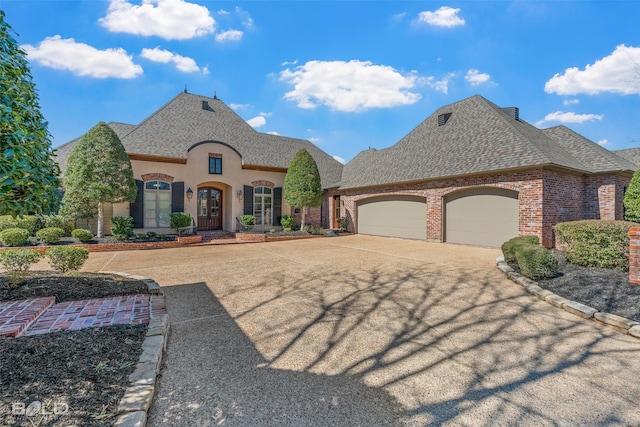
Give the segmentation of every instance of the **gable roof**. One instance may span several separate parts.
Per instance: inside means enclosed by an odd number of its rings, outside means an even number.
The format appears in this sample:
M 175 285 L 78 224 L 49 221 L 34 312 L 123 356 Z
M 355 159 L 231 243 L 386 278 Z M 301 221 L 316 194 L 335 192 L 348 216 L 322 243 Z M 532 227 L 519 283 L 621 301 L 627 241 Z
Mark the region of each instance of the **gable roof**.
M 570 141 L 560 144 L 556 140 L 562 132 L 558 130 L 546 133 L 520 119 L 516 108 L 501 108 L 479 95 L 475 95 L 439 109 L 393 146 L 382 150 L 369 149 L 360 153 L 344 167 L 340 188 L 351 188 L 372 186 L 502 171 L 540 166 L 554 166 L 581 172 L 592 173 L 601 172 L 605 169 L 629 171 L 628 164 L 614 154 L 608 156 L 601 152 L 598 145 L 576 134 L 570 135 Z M 604 160 L 590 160 L 586 154 L 574 155 L 572 151 L 578 147 L 588 147 L 590 154 L 604 156 Z
M 640 164 L 640 147 L 635 148 L 616 150 L 612 152 L 632 163 L 636 167 L 633 169 L 637 169 Z
M 182 92 L 136 126 L 119 124 L 122 135 L 114 128 L 128 154 L 186 159 L 190 148 L 199 143 L 212 141 L 221 142 L 231 147 L 240 154 L 243 164 L 257 167 L 287 169 L 296 152 L 304 148 L 311 154 L 318 166 L 324 187 L 331 186 L 340 180 L 343 165 L 308 141 L 263 133 L 256 131 L 223 102 L 219 99 Z M 61 147 L 58 156 L 72 150 L 68 145 L 74 145 L 75 140 Z

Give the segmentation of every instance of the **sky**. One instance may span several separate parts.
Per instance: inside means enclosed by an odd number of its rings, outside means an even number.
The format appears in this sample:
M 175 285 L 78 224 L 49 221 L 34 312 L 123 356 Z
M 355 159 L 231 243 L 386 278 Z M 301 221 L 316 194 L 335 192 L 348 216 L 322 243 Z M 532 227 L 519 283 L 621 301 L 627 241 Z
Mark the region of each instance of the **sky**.
M 519 107 L 520 118 L 542 129 L 563 124 L 610 150 L 640 147 L 640 1 L 324 1 L 274 1 L 120 0 L 62 1 L 0 0 L 0 7 L 27 57 L 54 148 L 82 135 L 100 121 L 138 124 L 186 88 L 189 93 L 218 97 L 258 131 L 309 140 L 340 161 L 347 162 L 364 149 L 390 147 L 440 107 L 479 94 L 502 107 Z

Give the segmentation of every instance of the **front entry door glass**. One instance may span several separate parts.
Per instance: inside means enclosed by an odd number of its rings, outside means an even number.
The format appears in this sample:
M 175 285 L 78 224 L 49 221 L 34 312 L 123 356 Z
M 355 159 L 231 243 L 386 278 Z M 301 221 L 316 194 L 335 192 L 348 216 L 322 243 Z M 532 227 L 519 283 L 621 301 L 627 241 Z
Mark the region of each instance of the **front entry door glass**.
M 197 208 L 198 216 L 198 230 L 214 230 L 222 228 L 222 193 L 220 190 L 213 188 L 202 188 L 198 190 Z

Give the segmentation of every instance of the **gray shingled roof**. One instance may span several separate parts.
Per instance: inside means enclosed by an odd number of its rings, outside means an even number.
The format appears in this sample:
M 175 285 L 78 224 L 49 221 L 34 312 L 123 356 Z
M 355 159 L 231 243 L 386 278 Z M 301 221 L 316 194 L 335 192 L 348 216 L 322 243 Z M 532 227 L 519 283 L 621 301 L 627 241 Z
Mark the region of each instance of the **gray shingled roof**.
M 572 137 L 568 144 L 558 144 L 551 136 L 531 125 L 514 117 L 514 109 L 500 107 L 477 95 L 439 109 L 393 146 L 382 150 L 369 149 L 360 153 L 344 167 L 340 188 L 354 188 L 450 177 L 547 165 L 553 165 L 569 169 L 591 173 L 601 172 L 600 161 L 589 160 L 587 155 L 574 156 L 573 151 L 579 146 L 592 154 L 603 155 L 594 146 L 601 148 L 589 140 Z M 452 113 L 444 125 L 438 126 L 438 116 Z M 616 155 L 606 157 L 601 163 L 609 165 L 615 163 Z M 622 159 L 618 159 L 620 170 L 628 167 Z
M 634 170 L 640 166 L 640 147 L 635 148 L 616 150 L 612 152 L 630 162 L 635 166 Z
M 80 137 L 68 142 L 56 148 L 55 159 L 63 172 L 66 168 L 67 160 L 69 156 L 79 141 L 80 141 L 81 137 Z M 137 126 L 133 125 L 127 124 L 124 123 L 112 122 L 108 124 L 115 133 L 121 139 L 132 130 Z
M 318 165 L 324 188 L 339 182 L 343 165 L 308 141 L 257 132 L 223 102 L 218 99 L 186 93 L 180 93 L 174 98 L 120 138 L 127 153 L 186 159 L 189 148 L 198 143 L 208 141 L 219 141 L 231 146 L 241 155 L 243 164 L 248 165 L 286 169 L 296 152 L 303 148 L 307 149 Z M 72 141 L 61 148 L 59 156 L 67 150 Z

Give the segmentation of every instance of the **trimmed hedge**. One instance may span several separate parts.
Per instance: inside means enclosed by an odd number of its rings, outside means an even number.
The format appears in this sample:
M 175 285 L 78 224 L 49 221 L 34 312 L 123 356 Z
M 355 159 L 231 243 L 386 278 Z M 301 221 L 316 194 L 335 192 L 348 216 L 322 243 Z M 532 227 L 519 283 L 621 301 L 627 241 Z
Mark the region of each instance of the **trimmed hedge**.
M 37 262 L 44 256 L 36 250 L 28 249 L 16 249 L 14 250 L 10 250 L 0 251 L 0 264 L 6 272 L 6 275 L 11 283 L 12 288 L 17 287 L 27 276 L 31 265 Z M 21 230 L 25 232 L 27 230 Z
M 175 212 L 170 214 L 170 227 L 175 230 L 176 234 L 180 236 L 180 229 L 192 226 L 192 218 L 189 213 L 179 212 Z
M 26 244 L 31 234 L 26 230 L 22 228 L 10 228 L 4 230 L 0 232 L 0 241 L 3 245 L 11 247 L 18 246 L 22 246 Z
M 549 250 L 539 245 L 529 244 L 524 243 L 516 247 L 515 252 L 515 257 L 521 272 L 524 276 L 530 279 L 535 280 L 550 278 L 555 277 L 558 272 L 558 261 L 554 254 Z
M 53 269 L 65 273 L 74 270 L 79 270 L 88 258 L 89 252 L 87 249 L 79 247 L 65 247 L 55 247 L 47 250 L 46 254 L 49 259 L 49 262 Z
M 42 217 L 42 219 L 45 228 L 50 228 L 54 227 L 59 228 L 64 230 L 64 236 L 70 236 L 75 227 L 74 221 L 67 218 L 61 215 L 46 215 Z
M 506 262 L 511 263 L 516 262 L 516 249 L 523 244 L 540 245 L 539 237 L 531 235 L 529 236 L 521 236 L 515 237 L 502 244 L 501 248 Z
M 35 231 L 38 218 L 35 216 L 29 215 L 25 215 L 22 217 L 13 217 L 9 215 L 0 216 L 0 231 L 13 228 L 20 228 L 28 231 L 30 237 L 34 232 Z
M 65 232 L 63 229 L 55 227 L 50 227 L 48 228 L 44 228 L 39 230 L 36 234 L 37 239 L 47 244 L 54 244 L 59 242 L 60 238 L 64 236 Z
M 628 232 L 631 227 L 637 226 L 636 223 L 624 221 L 600 220 L 583 220 L 560 223 L 553 227 L 558 241 L 566 245 L 566 257 L 568 262 L 582 266 L 615 269 L 629 271 L 629 239 Z
M 76 229 L 71 232 L 72 237 L 73 237 L 79 240 L 80 242 L 85 243 L 91 241 L 94 237 L 92 232 L 90 230 L 82 229 Z

